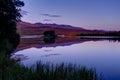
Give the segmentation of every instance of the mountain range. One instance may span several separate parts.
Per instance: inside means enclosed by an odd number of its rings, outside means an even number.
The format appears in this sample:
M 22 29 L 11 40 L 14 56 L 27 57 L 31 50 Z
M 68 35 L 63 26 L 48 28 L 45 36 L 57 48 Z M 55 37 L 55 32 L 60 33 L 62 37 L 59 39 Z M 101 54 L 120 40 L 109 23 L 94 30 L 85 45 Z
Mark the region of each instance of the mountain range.
M 50 30 L 54 30 L 57 35 L 58 35 L 73 36 L 81 34 L 91 34 L 100 33 L 98 34 L 102 33 L 101 34 L 106 32 L 107 31 L 99 30 L 88 30 L 83 28 L 71 26 L 69 25 L 65 25 L 51 24 L 36 23 L 34 23 L 34 24 L 26 22 L 21 22 L 17 23 L 17 32 L 21 35 L 41 35 L 46 31 Z

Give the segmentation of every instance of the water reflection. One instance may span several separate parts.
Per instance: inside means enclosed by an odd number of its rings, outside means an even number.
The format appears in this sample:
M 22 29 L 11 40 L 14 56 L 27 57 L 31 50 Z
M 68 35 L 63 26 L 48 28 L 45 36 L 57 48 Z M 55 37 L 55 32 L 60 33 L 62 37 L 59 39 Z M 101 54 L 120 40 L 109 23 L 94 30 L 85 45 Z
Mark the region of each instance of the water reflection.
M 16 61 L 20 61 L 27 60 L 28 59 L 26 55 L 25 57 L 24 54 L 14 54 L 16 55 L 12 55 L 10 58 L 15 60 Z
M 45 55 L 41 56 L 41 57 L 45 57 L 56 56 L 61 55 L 59 54 L 49 54 Z
M 96 39 L 105 40 L 114 41 L 118 41 L 119 43 L 120 39 L 120 36 L 80 36 L 80 39 L 92 39 L 92 40 Z
M 53 51 L 51 50 L 43 50 L 46 52 Z
M 91 37 L 87 38 L 88 37 L 66 37 L 60 38 L 54 39 L 56 38 L 52 39 L 54 38 L 41 38 L 43 37 L 30 38 L 26 37 L 28 38 L 21 38 L 21 41 L 19 45 L 15 51 L 17 51 L 29 48 L 34 47 L 41 48 L 47 46 L 45 47 L 50 47 L 50 46 L 54 47 L 59 46 L 69 46 L 73 44 L 86 42 L 87 41 L 94 41 L 107 40 L 111 42 L 111 41 L 115 42 L 117 42 L 115 41 L 120 42 L 120 38 L 97 38 L 93 37 L 95 38 Z
M 55 43 L 55 38 L 51 37 L 46 37 L 48 38 L 44 38 L 43 41 L 46 43 L 51 44 Z
M 21 61 L 19 62 L 27 66 L 30 66 L 34 64 L 39 61 L 41 61 L 44 63 L 48 62 L 56 64 L 62 63 L 63 62 L 67 64 L 67 63 L 71 63 L 81 65 L 88 67 L 92 67 L 96 69 L 98 73 L 103 73 L 104 77 L 105 75 L 106 80 L 120 80 L 120 76 L 119 78 L 120 72 L 120 63 L 117 61 L 120 61 L 120 44 L 119 39 L 99 39 L 93 38 L 95 39 L 88 38 L 84 38 L 82 39 L 78 37 L 76 38 L 70 37 L 66 37 L 68 38 L 60 38 L 56 39 L 56 43 L 51 44 L 47 44 L 39 41 L 41 39 L 33 39 L 37 41 L 33 42 L 31 41 L 33 40 L 29 40 L 32 42 L 25 42 L 25 40 L 22 42 L 21 43 L 18 48 L 22 47 L 21 50 L 16 52 L 15 55 L 23 54 L 21 55 L 27 56 L 27 59 Z M 28 48 L 25 46 L 29 46 Z M 38 40 L 38 44 L 37 42 Z
M 112 41 L 117 42 L 115 41 L 120 42 L 120 38 L 116 38 L 114 39 L 107 39 L 108 41 Z

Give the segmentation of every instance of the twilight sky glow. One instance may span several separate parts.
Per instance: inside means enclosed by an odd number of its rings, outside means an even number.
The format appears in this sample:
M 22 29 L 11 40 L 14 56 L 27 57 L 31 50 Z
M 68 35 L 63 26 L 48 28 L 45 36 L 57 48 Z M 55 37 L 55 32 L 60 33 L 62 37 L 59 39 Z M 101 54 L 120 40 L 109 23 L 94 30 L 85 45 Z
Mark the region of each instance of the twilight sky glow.
M 88 29 L 94 29 L 111 30 L 120 30 L 120 0 L 24 0 L 25 4 L 26 5 L 22 8 L 24 16 L 23 16 L 22 20 L 28 22 L 34 23 L 36 22 L 49 23 L 66 24 L 78 27 L 80 27 Z

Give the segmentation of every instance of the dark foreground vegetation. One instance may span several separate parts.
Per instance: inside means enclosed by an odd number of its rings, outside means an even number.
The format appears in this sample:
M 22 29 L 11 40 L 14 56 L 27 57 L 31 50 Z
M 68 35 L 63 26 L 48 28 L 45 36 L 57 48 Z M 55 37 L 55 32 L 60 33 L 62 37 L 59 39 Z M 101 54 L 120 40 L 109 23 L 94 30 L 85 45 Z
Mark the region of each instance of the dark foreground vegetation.
M 71 64 L 67 65 L 61 64 L 62 65 L 58 65 L 54 66 L 56 65 L 47 64 L 43 64 L 40 62 L 35 65 L 36 66 L 29 67 L 29 68 L 19 64 L 15 61 L 10 59 L 9 57 L 3 54 L 0 54 L 0 80 L 97 80 L 102 80 L 102 77 L 99 77 L 99 79 L 98 78 L 98 75 L 97 75 L 95 70 L 93 69 L 88 69 L 84 67 L 76 66 Z

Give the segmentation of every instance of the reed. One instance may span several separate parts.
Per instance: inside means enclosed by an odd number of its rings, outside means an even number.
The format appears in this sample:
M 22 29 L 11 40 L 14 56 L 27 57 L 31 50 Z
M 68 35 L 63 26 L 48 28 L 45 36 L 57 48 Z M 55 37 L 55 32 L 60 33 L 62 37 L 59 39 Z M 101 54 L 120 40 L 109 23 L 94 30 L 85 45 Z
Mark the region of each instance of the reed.
M 102 80 L 97 74 L 95 70 L 96 69 L 88 69 L 84 67 L 78 66 L 71 64 L 62 64 L 56 65 L 50 64 L 48 63 L 44 64 L 41 62 L 35 63 L 37 64 L 31 67 L 26 67 L 17 63 L 16 61 L 12 60 L 7 56 L 3 54 L 0 54 L 0 80 Z

